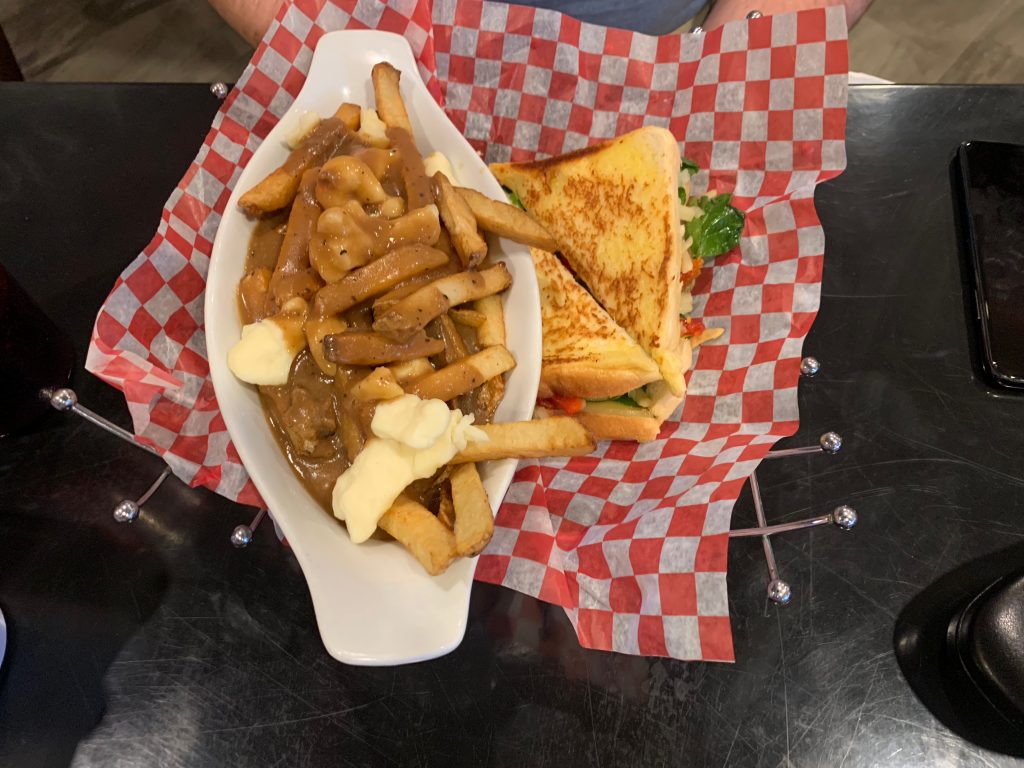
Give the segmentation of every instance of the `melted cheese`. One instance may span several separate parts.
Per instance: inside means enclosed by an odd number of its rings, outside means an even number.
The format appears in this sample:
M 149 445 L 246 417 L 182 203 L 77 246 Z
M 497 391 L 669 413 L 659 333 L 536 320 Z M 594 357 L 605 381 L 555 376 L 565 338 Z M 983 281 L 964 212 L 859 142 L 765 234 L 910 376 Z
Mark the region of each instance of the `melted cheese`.
M 345 521 L 351 540 L 355 543 L 363 543 L 372 535 L 379 521 L 406 487 L 414 480 L 429 477 L 450 460 L 470 442 L 486 440 L 486 434 L 472 425 L 474 416 L 451 410 L 440 400 L 423 400 L 413 395 L 405 395 L 378 405 L 371 426 L 374 436 L 369 439 L 352 464 L 337 480 L 332 495 L 332 506 L 335 516 Z

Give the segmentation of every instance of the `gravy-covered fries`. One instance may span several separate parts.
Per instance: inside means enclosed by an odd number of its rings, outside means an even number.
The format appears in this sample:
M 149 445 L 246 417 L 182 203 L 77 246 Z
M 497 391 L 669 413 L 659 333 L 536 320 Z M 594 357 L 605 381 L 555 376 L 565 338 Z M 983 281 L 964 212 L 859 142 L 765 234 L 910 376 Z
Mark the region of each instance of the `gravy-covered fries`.
M 443 572 L 456 557 L 475 557 L 488 543 L 494 529 L 491 506 L 476 462 L 501 457 L 577 454 L 594 446 L 577 422 L 552 419 L 545 423 L 490 424 L 505 392 L 504 377 L 517 363 L 507 347 L 502 296 L 513 280 L 504 262 L 490 262 L 487 233 L 534 245 L 553 247 L 550 235 L 520 210 L 457 184 L 449 162 L 435 152 L 426 164 L 416 144 L 412 119 L 401 96 L 400 73 L 388 63 L 376 64 L 371 76 L 376 109 L 345 103 L 333 115 L 313 122 L 284 163 L 241 197 L 239 207 L 257 221 L 237 293 L 244 326 L 241 339 L 229 353 L 229 366 L 236 377 L 257 386 L 270 427 L 296 476 L 319 504 L 343 520 L 354 543 L 374 536 L 398 540 L 431 575 Z

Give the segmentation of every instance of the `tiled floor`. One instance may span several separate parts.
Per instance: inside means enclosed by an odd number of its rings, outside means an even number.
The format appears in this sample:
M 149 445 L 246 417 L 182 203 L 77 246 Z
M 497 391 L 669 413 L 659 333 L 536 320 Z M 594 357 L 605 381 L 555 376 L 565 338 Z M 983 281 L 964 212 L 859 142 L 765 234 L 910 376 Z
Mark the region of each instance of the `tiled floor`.
M 0 21 L 27 79 L 54 81 L 208 81 L 236 79 L 249 58 L 251 49 L 201 0 L 0 0 Z M 965 82 L 1024 82 L 1024 0 L 877 0 L 851 34 L 851 69 L 906 83 Z

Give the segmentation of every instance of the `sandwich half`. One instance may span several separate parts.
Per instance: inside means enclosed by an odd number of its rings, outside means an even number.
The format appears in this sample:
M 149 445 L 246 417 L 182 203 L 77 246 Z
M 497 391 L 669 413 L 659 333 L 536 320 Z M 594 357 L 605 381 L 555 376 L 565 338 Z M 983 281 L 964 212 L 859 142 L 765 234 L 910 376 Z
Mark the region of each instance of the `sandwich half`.
M 665 128 L 644 127 L 612 140 L 554 158 L 522 163 L 495 164 L 490 167 L 500 182 L 518 196 L 527 211 L 553 234 L 569 267 L 606 311 L 623 327 L 657 365 L 664 380 L 674 395 L 683 396 L 685 368 L 679 330 L 682 248 L 678 191 L 680 156 L 676 138 Z
M 543 340 L 539 407 L 574 414 L 598 439 L 653 440 L 685 396 L 685 375 L 691 365 L 693 348 L 722 334 L 687 316 L 692 309 L 691 289 L 704 263 L 691 255 L 691 222 L 708 223 L 699 202 L 689 199 L 692 164 L 681 160 L 675 138 L 667 130 L 649 126 L 604 143 L 548 160 L 491 165 L 492 171 L 513 199 L 549 230 L 559 245 L 559 254 L 531 249 L 540 289 Z M 734 219 L 727 236 L 714 232 L 723 243 L 739 241 Z M 741 230 L 743 213 L 736 212 Z
M 538 280 L 543 333 L 541 382 L 538 396 L 540 408 L 572 414 L 599 439 L 654 440 L 665 417 L 659 420 L 649 409 L 639 406 L 628 394 L 643 392 L 645 387 L 659 381 L 661 377 L 659 366 L 577 281 L 555 254 L 533 248 L 531 252 Z M 668 394 L 674 401 L 668 411 L 669 415 L 681 398 Z

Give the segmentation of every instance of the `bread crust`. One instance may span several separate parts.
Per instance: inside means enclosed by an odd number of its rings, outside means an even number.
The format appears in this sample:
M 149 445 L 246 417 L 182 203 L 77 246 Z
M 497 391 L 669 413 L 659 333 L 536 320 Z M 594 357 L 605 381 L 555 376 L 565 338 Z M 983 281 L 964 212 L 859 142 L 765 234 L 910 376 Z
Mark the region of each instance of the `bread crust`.
M 657 438 L 663 422 L 649 416 L 629 416 L 580 412 L 574 417 L 599 440 L 625 440 L 639 442 L 648 442 Z

